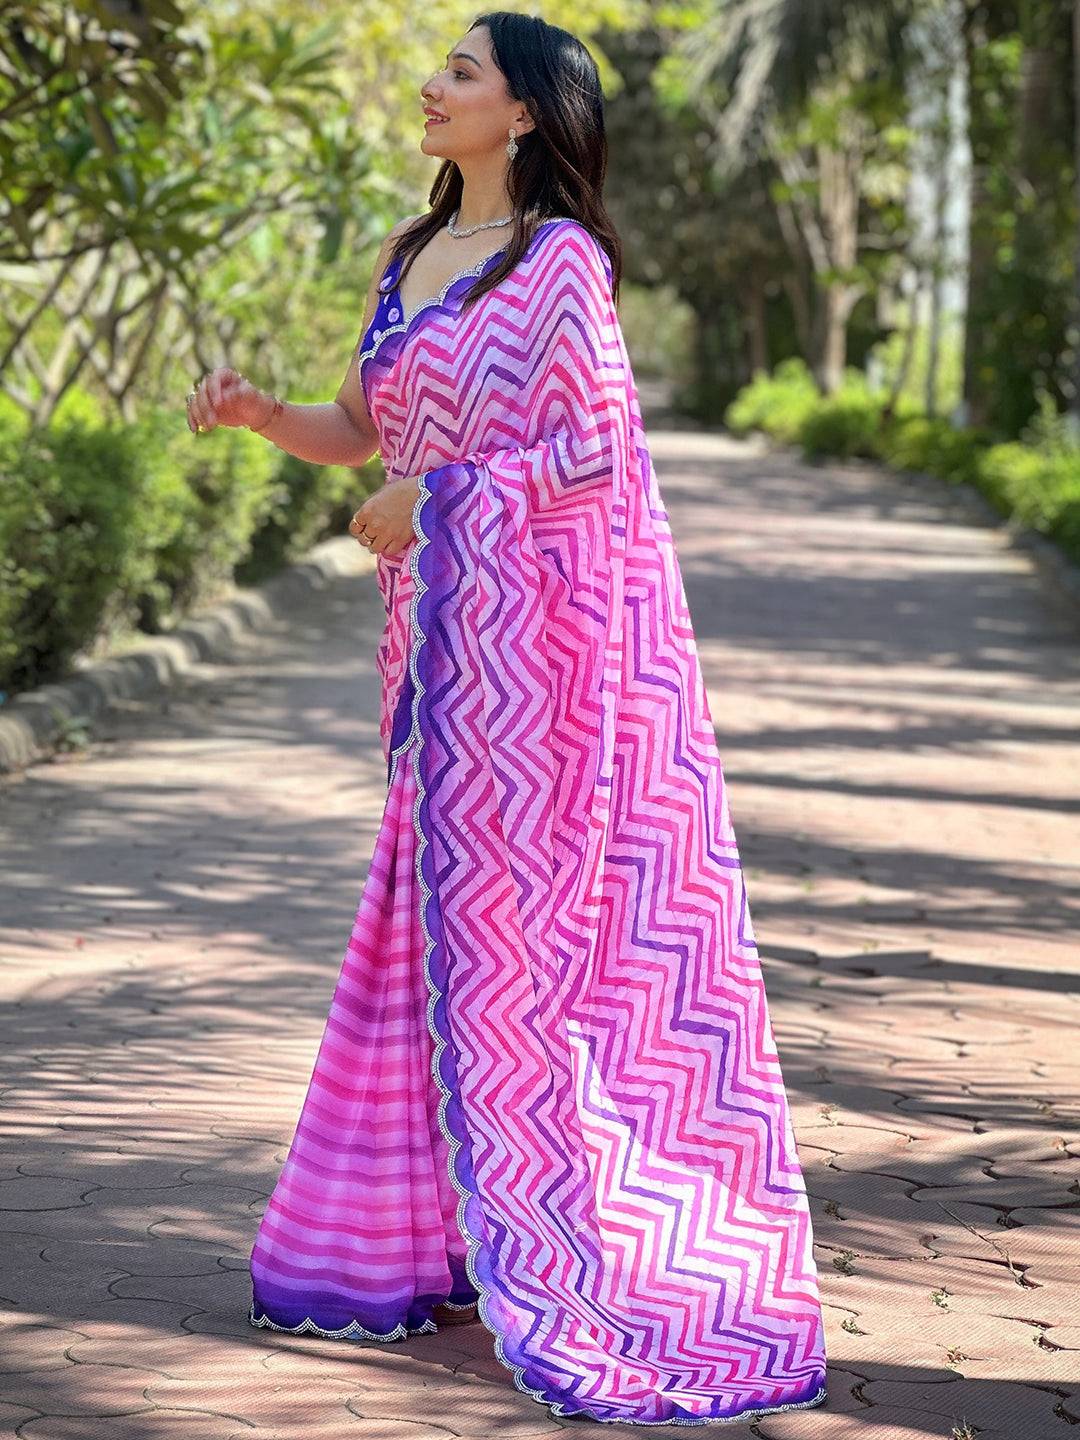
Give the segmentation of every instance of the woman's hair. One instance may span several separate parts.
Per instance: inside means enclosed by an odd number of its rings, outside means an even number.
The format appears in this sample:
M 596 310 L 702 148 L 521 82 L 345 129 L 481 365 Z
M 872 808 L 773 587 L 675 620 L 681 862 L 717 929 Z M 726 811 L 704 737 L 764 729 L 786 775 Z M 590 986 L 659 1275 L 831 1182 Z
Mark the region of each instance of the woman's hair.
M 515 139 L 519 150 L 508 167 L 507 183 L 514 214 L 509 245 L 500 263 L 476 281 L 465 300 L 469 304 L 500 282 L 521 259 L 538 225 L 552 216 L 569 216 L 589 229 L 611 260 L 613 297 L 617 300 L 621 268 L 621 244 L 601 196 L 607 161 L 603 95 L 596 65 L 586 47 L 568 31 L 532 16 L 504 10 L 478 15 L 469 27 L 488 26 L 494 58 L 514 99 L 526 103 L 535 128 Z M 460 203 L 463 186 L 462 175 L 455 162 L 447 158 L 440 167 L 429 193 L 430 210 L 404 230 L 392 246 L 391 259 L 401 255 L 403 275 L 415 254 L 452 218 Z

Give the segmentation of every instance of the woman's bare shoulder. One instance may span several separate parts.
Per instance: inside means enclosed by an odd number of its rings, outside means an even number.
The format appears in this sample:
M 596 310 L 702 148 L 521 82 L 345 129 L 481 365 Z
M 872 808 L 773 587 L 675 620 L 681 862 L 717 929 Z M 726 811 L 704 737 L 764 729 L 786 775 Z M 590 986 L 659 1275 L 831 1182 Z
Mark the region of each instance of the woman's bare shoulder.
M 420 213 L 407 216 L 395 224 L 388 233 L 387 238 L 387 242 L 397 239 L 413 226 L 414 223 L 424 218 L 424 213 Z
M 416 214 L 406 216 L 394 224 L 387 232 L 380 247 L 376 268 L 380 278 L 386 267 L 397 242 L 413 225 L 417 221 L 423 218 L 423 214 Z

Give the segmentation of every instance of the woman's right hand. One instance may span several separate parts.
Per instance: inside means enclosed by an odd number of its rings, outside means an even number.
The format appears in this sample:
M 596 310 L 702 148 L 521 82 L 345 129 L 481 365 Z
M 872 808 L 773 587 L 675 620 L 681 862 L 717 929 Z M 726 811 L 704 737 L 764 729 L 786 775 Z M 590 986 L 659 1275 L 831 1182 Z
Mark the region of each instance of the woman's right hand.
M 231 367 L 218 367 L 203 378 L 187 401 L 187 420 L 191 433 L 197 433 L 200 424 L 204 432 L 221 425 L 233 427 L 256 426 L 266 422 L 272 410 L 274 398 L 256 387 Z

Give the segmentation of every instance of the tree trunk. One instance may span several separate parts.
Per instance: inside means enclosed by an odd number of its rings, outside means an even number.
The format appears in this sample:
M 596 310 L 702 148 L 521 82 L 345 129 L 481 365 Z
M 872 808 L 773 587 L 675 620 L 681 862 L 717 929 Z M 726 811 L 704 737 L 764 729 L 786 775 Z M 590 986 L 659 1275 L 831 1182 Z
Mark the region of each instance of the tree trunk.
M 857 260 L 860 157 L 856 144 L 835 147 L 822 144 L 817 147 L 822 227 L 826 238 L 829 269 L 842 277 L 825 281 L 822 308 L 821 348 L 819 362 L 821 387 L 826 394 L 834 394 L 842 382 L 847 355 L 847 323 L 859 293 L 849 279 Z
M 963 18 L 964 57 L 967 76 L 968 113 L 971 161 L 969 205 L 969 232 L 964 345 L 962 418 L 967 425 L 984 426 L 988 420 L 991 403 L 987 387 L 980 375 L 980 358 L 984 350 L 983 308 L 986 295 L 991 291 L 995 265 L 992 203 L 988 188 L 989 157 L 986 136 L 989 128 L 979 87 L 974 82 L 979 51 L 984 39 L 984 27 L 980 7 L 967 3 Z
M 890 417 L 894 414 L 909 377 L 914 356 L 920 313 L 920 303 L 924 287 L 924 272 L 918 268 L 914 271 L 910 295 L 908 299 L 907 320 L 899 363 L 883 411 L 884 417 Z
M 791 205 L 784 201 L 776 201 L 775 206 L 780 231 L 790 253 L 791 265 L 781 279 L 790 304 L 798 345 L 803 356 L 810 364 L 814 347 L 811 293 L 812 267 L 801 231 Z
M 1039 407 L 1041 393 L 1047 392 L 1057 404 L 1064 404 L 1068 381 L 1057 367 L 1069 343 L 1065 326 L 1070 296 L 1053 274 L 1071 255 L 1072 245 L 1068 219 L 1062 210 L 1063 176 L 1071 160 L 1071 120 L 1067 100 L 1070 68 L 1066 60 L 1072 8 L 1071 0 L 1028 0 L 1021 33 L 1024 42 L 1018 100 L 1018 175 L 1021 204 L 1017 216 L 1014 266 L 1025 296 L 1019 334 L 1029 337 L 1018 357 L 1022 367 L 1002 416 L 1007 432 L 1016 434 Z
M 948 224 L 949 168 L 954 148 L 952 105 L 954 75 L 959 66 L 958 21 L 954 5 L 950 3 L 946 8 L 933 35 L 942 58 L 941 66 L 935 72 L 934 116 L 931 129 L 930 165 L 933 185 L 929 245 L 930 272 L 929 284 L 928 350 L 925 380 L 924 408 L 928 417 L 935 418 L 938 412 L 938 390 L 944 309 L 944 286 L 949 269 L 950 249 Z
M 947 215 L 948 189 L 946 170 L 952 147 L 952 135 L 948 117 L 949 96 L 947 87 L 942 97 L 943 111 L 943 126 L 935 152 L 934 194 L 930 243 L 931 264 L 929 282 L 928 352 L 925 382 L 925 412 L 933 419 L 937 414 L 937 396 L 943 320 L 943 293 L 948 252 Z
M 760 371 L 769 372 L 769 363 L 764 280 L 756 264 L 748 275 L 748 291 L 744 303 L 744 313 L 749 368 L 751 377 Z
M 843 305 L 844 298 L 841 286 L 829 285 L 825 291 L 822 308 L 823 320 L 822 346 L 819 362 L 819 382 L 824 395 L 832 395 L 840 388 L 846 363 L 847 345 L 846 322 Z

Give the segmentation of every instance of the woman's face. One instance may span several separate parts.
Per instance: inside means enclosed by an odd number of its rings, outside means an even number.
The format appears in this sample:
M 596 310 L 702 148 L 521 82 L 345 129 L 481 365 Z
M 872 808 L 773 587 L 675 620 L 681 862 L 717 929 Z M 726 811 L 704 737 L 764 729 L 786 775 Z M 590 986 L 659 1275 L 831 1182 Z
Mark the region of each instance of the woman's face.
M 503 75 L 496 65 L 491 49 L 489 29 L 478 25 L 450 48 L 443 67 L 427 81 L 421 89 L 422 105 L 448 118 L 443 121 L 428 118 L 421 146 L 424 153 L 453 159 L 492 151 L 507 144 L 511 127 L 518 137 L 533 126 L 525 106 L 509 97 Z

